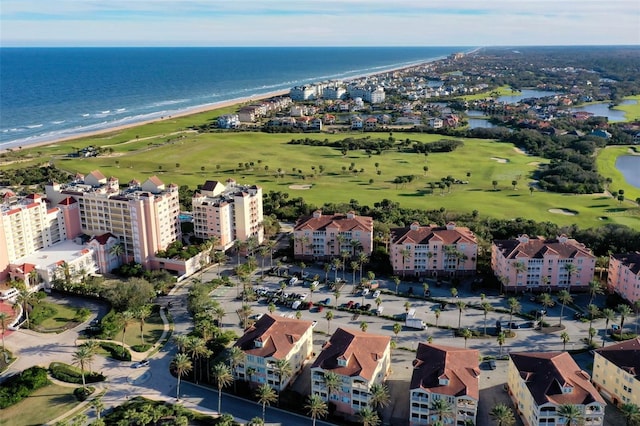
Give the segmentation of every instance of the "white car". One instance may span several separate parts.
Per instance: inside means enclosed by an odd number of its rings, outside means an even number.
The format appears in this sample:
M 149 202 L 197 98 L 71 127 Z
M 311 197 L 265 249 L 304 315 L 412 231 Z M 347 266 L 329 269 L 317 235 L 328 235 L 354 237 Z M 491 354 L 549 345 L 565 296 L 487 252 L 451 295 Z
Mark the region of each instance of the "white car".
M 143 361 L 139 361 L 133 364 L 132 367 L 137 369 L 138 368 L 149 366 L 149 360 L 141 360 Z
M 381 291 L 380 290 L 376 290 L 373 294 L 373 298 L 376 299 L 381 295 Z
M 368 288 L 364 288 L 362 291 L 362 295 L 365 296 L 367 296 L 369 294 L 369 290 Z
M 318 321 L 314 320 L 312 323 L 312 328 L 315 328 L 316 324 L 317 326 Z

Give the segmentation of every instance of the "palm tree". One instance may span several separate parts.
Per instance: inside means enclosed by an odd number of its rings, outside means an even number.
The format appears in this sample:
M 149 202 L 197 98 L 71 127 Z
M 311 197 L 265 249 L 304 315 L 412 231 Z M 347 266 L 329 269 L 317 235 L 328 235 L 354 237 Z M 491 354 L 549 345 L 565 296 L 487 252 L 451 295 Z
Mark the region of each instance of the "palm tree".
M 218 325 L 221 329 L 223 326 L 223 321 L 222 323 L 223 318 L 226 314 L 224 307 L 220 305 L 219 305 L 214 308 L 213 312 L 213 316 L 217 319 L 218 323 Z
M 339 304 L 339 298 L 341 294 L 339 290 L 336 289 L 333 294 L 335 299 L 336 306 L 340 305 Z
M 258 398 L 258 402 L 262 405 L 262 419 L 265 423 L 266 406 L 278 400 L 276 393 L 269 385 L 265 383 L 259 386 L 256 391 L 256 397 Z
M 438 420 L 443 424 L 445 418 L 451 417 L 453 413 L 453 409 L 451 405 L 447 400 L 443 399 L 438 399 L 433 401 L 430 408 L 431 411 L 438 416 Z
M 277 308 L 275 304 L 272 301 L 268 306 L 268 310 L 270 314 L 273 314 Z
M 213 255 L 213 261 L 216 263 L 217 267 L 218 277 L 222 276 L 221 275 L 221 268 L 222 264 L 226 261 L 227 257 L 224 251 L 215 251 Z
M 622 334 L 625 320 L 625 318 L 631 315 L 632 314 L 632 310 L 628 305 L 624 304 L 619 304 L 616 308 L 620 316 L 620 329 L 619 333 Z
M 604 294 L 604 291 L 600 282 L 600 281 L 594 279 L 590 281 L 588 285 L 588 289 L 590 296 L 589 305 L 593 304 L 593 301 L 596 295 L 599 295 Z
M 371 409 L 367 407 L 365 407 L 360 410 L 359 415 L 360 420 L 364 426 L 377 426 L 380 424 L 380 420 L 376 412 Z
M 401 282 L 400 278 L 396 276 L 393 276 L 392 279 L 393 280 L 395 285 L 395 290 L 397 296 L 399 292 L 399 286 Z
M 561 339 L 563 344 L 563 351 L 567 350 L 566 349 L 566 342 L 567 344 L 570 340 L 570 337 L 568 333 L 567 332 L 563 332 L 560 336 Z
M 278 376 L 279 380 L 279 385 L 280 391 L 284 390 L 285 386 L 286 379 L 292 376 L 293 372 L 292 366 L 287 359 L 277 359 L 275 365 L 275 371 Z
M 558 407 L 557 412 L 558 416 L 563 419 L 566 426 L 576 426 L 582 423 L 584 419 L 582 411 L 577 405 L 569 404 L 563 404 Z
M 330 399 L 331 395 L 337 391 L 341 386 L 341 380 L 339 376 L 335 373 L 331 371 L 324 373 L 323 379 L 327 392 L 327 398 Z
M 560 290 L 557 297 L 559 302 L 561 303 L 561 308 L 559 324 L 561 328 L 562 326 L 562 321 L 564 308 L 567 303 L 571 303 L 573 300 L 572 296 L 570 294 L 567 290 Z
M 324 417 L 328 415 L 328 409 L 327 405 L 320 396 L 314 394 L 309 396 L 307 400 L 307 403 L 304 408 L 306 409 L 313 422 L 313 426 L 315 426 L 317 417 Z
M 434 312 L 436 321 L 435 322 L 435 326 L 438 327 L 438 324 L 439 318 L 441 314 L 441 309 L 437 308 Z
M 455 300 L 458 295 L 458 291 L 457 288 L 453 287 L 450 289 L 451 299 L 452 297 L 451 303 L 455 303 Z
M 494 310 L 492 305 L 488 302 L 482 302 L 481 306 L 483 310 L 484 314 L 484 333 L 486 336 L 487 332 L 487 327 L 486 325 L 487 315 L 489 311 L 493 311 Z
M 464 338 L 465 342 L 465 350 L 467 347 L 467 341 L 469 337 L 470 339 L 473 335 L 470 329 L 462 329 L 460 333 L 463 338 Z
M 86 345 L 81 345 L 83 346 L 78 347 L 72 357 L 73 361 L 73 364 L 78 366 L 81 370 L 82 382 L 82 387 L 84 392 L 86 392 L 85 369 L 90 366 L 95 354 L 91 347 Z
M 548 309 L 549 307 L 553 306 L 554 303 L 549 293 L 545 293 L 540 296 L 540 301 L 543 306 L 544 307 Z M 542 311 L 540 318 L 540 327 L 542 330 L 543 326 L 543 321 L 546 311 L 546 309 Z
M 363 272 L 362 269 L 364 264 L 368 262 L 370 260 L 365 252 L 360 252 L 358 255 L 357 261 L 359 266 L 359 270 L 360 280 L 362 280 L 363 276 L 362 277 Z
M 336 284 L 338 280 L 337 276 L 339 268 L 342 267 L 342 262 L 339 257 L 338 259 L 337 257 L 333 259 L 332 259 L 331 263 L 333 268 L 334 268 L 334 282 L 336 282 Z
M 313 302 L 313 294 L 316 289 L 317 289 L 317 285 L 313 283 L 312 282 L 309 286 L 310 298 L 310 302 Z
M 461 325 L 461 318 L 462 312 L 466 309 L 467 305 L 466 303 L 462 301 L 459 301 L 455 303 L 459 311 L 459 316 L 458 329 L 460 329 Z
M 3 353 L 5 350 L 5 339 L 6 321 L 10 318 L 8 314 L 4 312 L 0 312 L 0 324 L 2 331 L 2 345 Z
M 506 338 L 506 336 L 504 332 L 500 332 L 497 337 L 497 343 L 499 344 L 500 350 L 500 355 L 502 355 L 503 346 L 505 342 Z
M 568 283 L 567 290 L 570 294 L 571 290 L 571 282 L 572 276 L 577 270 L 577 266 L 572 263 L 565 263 L 564 265 L 564 269 L 567 274 L 568 278 L 567 285 Z
M 330 334 L 330 325 L 331 321 L 334 317 L 334 315 L 332 311 L 327 311 L 325 315 L 325 319 L 327 320 L 328 326 L 327 330 L 327 334 Z
M 328 275 L 331 269 L 331 264 L 327 262 L 328 263 L 324 263 L 323 268 L 323 270 L 325 274 L 325 285 L 327 285 L 328 281 Z
M 221 405 L 222 389 L 230 384 L 234 382 L 233 375 L 229 367 L 225 363 L 220 362 L 213 366 L 212 371 L 213 377 L 217 384 L 218 392 L 218 413 L 221 413 Z
M 183 334 L 173 335 L 173 339 L 178 349 L 178 352 L 181 353 L 185 352 L 185 348 L 188 346 L 190 337 L 187 335 Z
M 345 275 L 346 271 L 347 261 L 349 259 L 350 255 L 349 251 L 345 250 L 342 250 L 340 254 L 341 258 L 342 256 L 342 261 L 341 263 L 343 270 L 342 278 L 344 282 L 346 282 Z
M 18 286 L 18 293 L 15 297 L 15 304 L 21 306 L 26 320 L 27 328 L 31 327 L 30 326 L 29 313 L 29 307 L 37 301 L 36 295 L 30 292 L 26 287 L 22 286 Z
M 596 305 L 590 304 L 587 308 L 589 315 L 590 321 L 589 326 L 589 330 L 593 329 L 592 328 L 593 322 L 595 318 L 599 315 L 600 311 L 599 309 Z M 592 337 L 590 332 L 589 337 L 589 345 L 593 344 L 592 343 Z
M 145 345 L 144 334 L 144 329 L 145 319 L 151 315 L 151 308 L 147 305 L 143 305 L 135 311 L 134 315 L 140 322 L 140 333 L 141 341 L 143 346 Z
M 511 426 L 515 424 L 515 417 L 512 409 L 505 404 L 499 403 L 492 408 L 489 414 L 492 419 L 493 419 L 497 426 Z
M 186 354 L 182 353 L 178 353 L 172 361 L 171 366 L 174 370 L 176 372 L 177 380 L 176 399 L 179 400 L 180 392 L 180 386 L 181 376 L 188 374 L 192 370 L 193 366 L 192 362 Z
M 96 397 L 90 402 L 90 406 L 95 410 L 97 420 L 101 420 L 101 414 L 105 407 L 101 397 Z
M 236 369 L 240 364 L 244 363 L 246 355 L 239 347 L 235 346 L 230 348 L 227 355 L 227 359 L 229 363 L 231 370 L 233 376 L 235 376 Z M 237 388 L 236 383 L 234 380 L 234 393 L 237 393 Z
M 124 353 L 124 343 L 126 331 L 129 324 L 130 324 L 134 317 L 133 313 L 129 311 L 125 311 L 119 314 L 119 321 L 121 322 L 122 326 L 122 341 L 121 339 L 122 350 Z
M 640 408 L 638 405 L 630 403 L 625 403 L 620 406 L 620 409 L 626 421 L 626 425 L 629 426 L 640 425 Z
M 360 324 L 360 329 L 363 331 L 361 332 L 366 332 L 368 328 L 368 323 L 364 321 L 363 320 Z
M 612 309 L 606 308 L 602 310 L 602 314 L 605 320 L 605 325 L 602 340 L 602 347 L 604 347 L 605 343 L 605 338 L 607 333 L 609 322 L 615 320 L 615 313 Z
M 410 259 L 411 257 L 411 250 L 404 248 L 406 249 L 402 249 L 400 253 L 402 257 L 402 265 L 403 271 L 402 269 L 403 278 L 405 277 L 406 269 L 406 260 Z
M 356 261 L 351 261 L 350 264 L 350 266 L 352 270 L 352 283 L 355 287 L 355 278 L 356 272 L 359 266 L 359 263 Z
M 393 333 L 395 334 L 396 342 L 397 340 L 397 336 L 400 332 L 402 329 L 402 324 L 401 324 L 397 322 L 393 324 Z
M 122 243 L 118 243 L 114 245 L 109 249 L 109 254 L 117 258 L 118 260 L 118 264 L 122 264 L 122 257 L 125 253 L 124 246 Z
M 377 410 L 386 407 L 390 402 L 390 395 L 388 387 L 383 384 L 379 383 L 374 383 L 371 387 L 369 391 L 370 394 L 369 399 L 369 403 L 373 408 Z

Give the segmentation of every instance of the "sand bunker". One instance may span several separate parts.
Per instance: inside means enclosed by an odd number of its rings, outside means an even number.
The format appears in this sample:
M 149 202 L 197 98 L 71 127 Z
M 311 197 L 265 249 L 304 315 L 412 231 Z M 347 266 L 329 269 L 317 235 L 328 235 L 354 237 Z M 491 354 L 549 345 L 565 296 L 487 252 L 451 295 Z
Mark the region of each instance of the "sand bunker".
M 307 190 L 312 188 L 312 186 L 311 184 L 301 185 L 295 184 L 289 186 L 289 189 L 300 190 Z
M 523 150 L 521 148 L 515 147 L 514 146 L 514 151 L 520 154 L 527 155 L 527 153 Z
M 526 165 L 533 166 L 537 166 L 541 164 L 540 162 L 531 162 Z
M 548 210 L 550 213 L 567 215 L 570 216 L 574 216 L 579 213 L 578 212 L 573 210 L 561 208 L 553 208 Z
M 491 157 L 491 159 L 498 162 L 499 163 L 508 163 L 509 161 L 508 159 L 496 157 Z

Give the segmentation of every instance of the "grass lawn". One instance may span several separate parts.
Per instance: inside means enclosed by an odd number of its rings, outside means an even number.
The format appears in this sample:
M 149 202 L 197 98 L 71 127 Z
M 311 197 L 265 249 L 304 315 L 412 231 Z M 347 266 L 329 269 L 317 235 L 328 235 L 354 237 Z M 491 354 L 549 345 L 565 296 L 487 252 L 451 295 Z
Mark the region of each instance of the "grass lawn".
M 153 344 L 160 339 L 164 328 L 162 320 L 158 313 L 154 313 L 145 320 L 144 330 L 145 344 Z M 140 333 L 140 322 L 134 319 L 128 326 L 125 335 L 125 343 L 131 346 L 142 344 Z M 122 341 L 122 330 L 114 335 L 114 342 L 119 343 Z
M 599 194 L 583 195 L 548 193 L 539 191 L 529 192 L 532 176 L 538 165 L 549 160 L 523 154 L 510 144 L 478 139 L 462 139 L 466 145 L 452 153 L 435 153 L 428 156 L 391 151 L 369 157 L 364 151 L 349 151 L 345 157 L 335 148 L 287 144 L 291 139 L 304 138 L 336 140 L 350 137 L 388 138 L 388 133 L 318 134 L 269 134 L 258 132 L 227 132 L 200 134 L 184 131 L 188 126 L 202 123 L 221 114 L 218 110 L 190 116 L 167 120 L 109 134 L 25 150 L 14 155 L 52 159 L 57 166 L 71 172 L 87 173 L 95 169 L 126 182 L 134 178 L 141 180 L 156 174 L 166 183 L 175 183 L 193 188 L 207 180 L 225 180 L 231 177 L 239 182 L 261 185 L 265 193 L 271 190 L 287 192 L 292 197 L 303 197 L 306 202 L 319 206 L 327 202 L 348 202 L 354 198 L 362 205 L 371 205 L 386 198 L 400 203 L 401 207 L 466 212 L 477 210 L 480 216 L 507 219 L 520 217 L 566 225 L 576 224 L 582 228 L 598 227 L 607 222 L 639 226 L 640 210 L 631 203 L 620 204 L 615 200 Z M 115 151 L 111 156 L 83 159 L 54 157 L 71 151 L 71 147 L 81 147 L 90 145 L 109 146 Z M 447 176 L 469 181 L 468 185 L 453 185 L 450 192 L 427 194 L 428 185 Z M 393 133 L 394 138 L 428 142 L 450 137 L 426 134 Z M 391 182 L 399 175 L 415 175 L 413 183 L 397 187 Z M 573 215 L 560 214 L 554 209 L 567 209 L 577 213 Z M 238 165 L 251 162 L 255 164 L 249 171 Z M 280 167 L 285 175 L 276 179 L 275 173 Z M 311 185 L 310 189 L 298 189 L 291 185 Z M 353 162 L 357 174 L 347 171 Z M 493 180 L 498 181 L 498 191 L 493 190 Z M 320 165 L 325 169 L 321 176 L 318 171 Z M 603 176 L 614 176 L 604 169 Z M 514 179 L 517 183 L 515 190 L 511 184 Z M 502 91 L 511 92 L 507 86 Z M 32 163 L 28 160 L 20 166 Z
M 601 175 L 612 179 L 612 182 L 608 188 L 612 191 L 617 191 L 622 189 L 626 192 L 624 194 L 626 199 L 634 200 L 640 197 L 640 189 L 626 183 L 623 175 L 615 166 L 616 159 L 620 156 L 627 155 L 640 155 L 640 152 L 634 152 L 630 146 L 609 146 L 599 151 L 596 163 L 598 171 Z
M 38 330 L 44 331 L 51 330 L 61 330 L 68 324 L 74 321 L 77 312 L 75 307 L 69 305 L 50 302 L 43 300 L 33 309 L 36 310 L 42 309 L 46 310 L 55 311 L 55 314 L 45 319 L 37 326 Z
M 635 100 L 636 102 L 631 105 L 618 105 L 613 109 L 625 111 L 626 120 L 629 121 L 640 120 L 640 95 L 633 96 L 629 96 L 624 98 L 624 100 Z
M 73 387 L 67 387 L 51 384 L 35 391 L 32 395 L 19 403 L 8 408 L 0 411 L 0 425 L 13 426 L 25 426 L 45 424 L 63 414 L 79 403 L 73 394 Z

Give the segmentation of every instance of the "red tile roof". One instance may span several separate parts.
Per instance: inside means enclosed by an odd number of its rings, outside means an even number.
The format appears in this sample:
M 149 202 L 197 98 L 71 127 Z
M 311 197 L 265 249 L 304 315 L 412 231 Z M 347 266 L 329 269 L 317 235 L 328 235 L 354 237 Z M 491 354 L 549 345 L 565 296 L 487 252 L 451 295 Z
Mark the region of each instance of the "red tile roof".
M 621 342 L 602 348 L 596 350 L 597 353 L 621 369 L 634 376 L 636 380 L 640 380 L 640 337 L 635 337 L 637 338 Z
M 342 232 L 354 230 L 362 230 L 368 232 L 373 232 L 373 221 L 372 217 L 363 216 L 359 216 L 352 213 L 344 214 L 339 213 L 326 215 L 318 211 L 311 216 L 299 219 L 294 230 L 326 230 L 328 228 L 337 228 L 338 232 Z
M 88 174 L 92 176 L 97 180 L 103 180 L 107 178 L 98 170 L 95 170 L 91 172 Z
M 640 274 L 640 252 L 633 252 L 635 253 L 619 254 L 613 254 L 612 257 L 620 262 L 628 268 L 632 273 L 637 275 Z
M 391 240 L 392 244 L 414 243 L 415 244 L 430 244 L 428 242 L 439 241 L 446 245 L 461 243 L 466 243 L 477 244 L 477 240 L 474 234 L 469 228 L 463 227 L 457 227 L 452 222 L 447 226 L 435 226 L 437 225 L 421 226 L 416 222 L 408 227 L 391 229 Z
M 155 175 L 149 178 L 148 177 L 148 181 L 155 185 L 156 186 L 161 186 L 165 184 Z
M 332 336 L 329 342 L 325 344 L 322 351 L 313 363 L 312 368 L 319 368 L 332 371 L 339 375 L 348 376 L 358 376 L 368 381 L 374 379 L 373 375 L 379 363 L 390 346 L 391 337 L 338 328 Z M 338 359 L 346 360 L 346 366 L 339 365 Z
M 546 255 L 552 254 L 566 259 L 582 257 L 594 257 L 590 249 L 573 239 L 562 236 L 552 239 L 545 239 L 541 237 L 532 237 L 522 236 L 518 239 L 506 240 L 495 240 L 494 243 L 506 259 L 515 259 L 524 257 L 531 258 L 542 258 Z
M 95 236 L 92 238 L 95 240 L 101 245 L 105 245 L 111 237 L 112 238 L 118 238 L 113 235 L 114 234 L 108 233 L 106 233 L 101 235 Z
M 419 343 L 416 358 L 413 363 L 414 369 L 412 376 L 410 390 L 420 388 L 435 393 L 459 397 L 466 395 L 474 399 L 479 400 L 479 351 L 438 345 Z M 440 384 L 440 378 L 444 375 L 449 380 L 447 384 Z
M 580 368 L 567 352 L 532 352 L 528 353 L 511 353 L 510 357 L 519 372 L 537 405 L 549 403 L 558 405 L 567 404 L 577 405 L 598 402 L 605 404 L 603 399 L 590 381 L 590 376 Z M 573 388 L 571 392 L 563 393 L 565 387 Z
M 73 198 L 71 197 L 67 197 L 58 204 L 63 205 L 70 205 L 78 202 Z
M 242 337 L 240 337 L 234 346 L 238 347 L 243 350 L 246 354 L 267 358 L 282 359 L 287 356 L 293 347 L 312 326 L 312 322 L 308 321 L 272 316 L 266 313 L 252 326 L 247 329 Z M 257 347 L 255 343 L 257 341 L 261 342 L 261 347 Z

